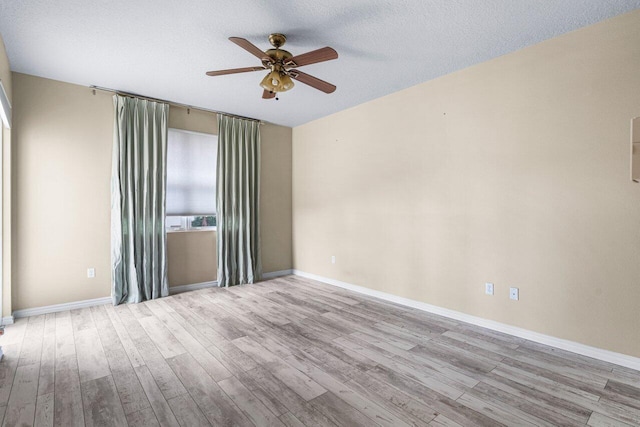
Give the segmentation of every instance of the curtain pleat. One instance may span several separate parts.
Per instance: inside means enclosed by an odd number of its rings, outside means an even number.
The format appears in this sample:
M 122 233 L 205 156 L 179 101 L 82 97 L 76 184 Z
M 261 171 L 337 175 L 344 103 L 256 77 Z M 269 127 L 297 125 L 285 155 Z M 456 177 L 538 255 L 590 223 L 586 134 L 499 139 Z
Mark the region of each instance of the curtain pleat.
M 114 305 L 126 302 L 139 302 L 168 295 L 165 222 L 166 196 L 166 160 L 169 105 L 135 98 L 114 95 L 115 118 L 114 123 L 114 139 L 112 163 L 111 195 L 112 299 Z
M 260 143 L 259 122 L 240 119 L 218 114 L 217 206 L 218 285 L 229 286 L 260 281 L 262 271 L 260 250 L 259 213 Z

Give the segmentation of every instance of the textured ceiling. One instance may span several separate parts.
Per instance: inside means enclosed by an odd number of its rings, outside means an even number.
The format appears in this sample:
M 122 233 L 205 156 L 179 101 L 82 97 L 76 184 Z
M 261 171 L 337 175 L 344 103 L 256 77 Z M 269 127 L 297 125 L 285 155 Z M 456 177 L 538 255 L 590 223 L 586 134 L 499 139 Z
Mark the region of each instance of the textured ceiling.
M 165 0 L 0 0 L 0 29 L 14 71 L 85 85 L 97 85 L 260 119 L 289 126 L 295 126 L 367 101 L 640 7 L 640 0 L 424 0 L 402 1 L 365 0 L 355 1 L 335 0 L 237 1 L 201 0 L 187 1 Z M 301 68 L 306 72 L 337 85 L 337 91 L 329 96 L 297 82 L 293 91 L 282 94 L 279 101 L 261 99 L 262 90 L 258 85 L 266 71 L 208 78 L 204 73 L 210 70 L 260 65 L 256 58 L 227 40 L 231 36 L 245 37 L 262 49 L 270 48 L 266 37 L 274 31 L 288 36 L 286 47 L 293 55 L 331 45 L 340 55 L 338 60 Z

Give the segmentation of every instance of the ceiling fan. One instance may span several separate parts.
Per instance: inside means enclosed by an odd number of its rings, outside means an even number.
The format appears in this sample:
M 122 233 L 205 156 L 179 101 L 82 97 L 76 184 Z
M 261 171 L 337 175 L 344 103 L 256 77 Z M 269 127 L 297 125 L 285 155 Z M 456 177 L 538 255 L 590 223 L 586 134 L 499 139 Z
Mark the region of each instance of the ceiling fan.
M 292 79 L 308 85 L 328 94 L 336 91 L 336 86 L 310 75 L 297 70 L 298 67 L 331 60 L 338 58 L 338 53 L 330 47 L 326 47 L 302 54 L 294 56 L 289 52 L 280 48 L 286 43 L 286 37 L 282 34 L 277 33 L 269 35 L 269 40 L 274 49 L 270 49 L 264 52 L 246 39 L 237 37 L 230 37 L 229 40 L 241 47 L 261 60 L 263 66 L 248 67 L 207 72 L 207 76 L 215 76 L 265 70 L 270 70 L 259 85 L 264 89 L 262 98 L 266 99 L 277 98 L 277 93 L 287 91 L 293 88 L 294 84 Z

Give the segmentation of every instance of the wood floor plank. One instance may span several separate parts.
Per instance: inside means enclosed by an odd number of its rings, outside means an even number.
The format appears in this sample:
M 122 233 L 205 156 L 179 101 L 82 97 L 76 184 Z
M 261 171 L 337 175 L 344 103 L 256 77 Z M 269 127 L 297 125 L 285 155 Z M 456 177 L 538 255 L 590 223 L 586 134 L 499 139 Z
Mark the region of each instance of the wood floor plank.
M 383 382 L 377 380 L 366 374 L 360 373 L 347 383 L 348 386 L 357 391 L 362 395 L 382 405 L 389 410 L 393 412 L 407 423 L 411 425 L 418 426 L 425 425 L 437 416 L 438 412 L 432 408 L 417 400 L 411 395 L 403 392 Z
M 111 322 L 104 305 L 91 307 L 91 313 L 99 335 L 103 350 L 111 371 L 118 371 L 132 369 L 132 365 L 118 335 Z
M 105 426 L 126 425 L 127 422 L 112 376 L 106 376 L 81 383 L 85 422 L 87 426 Z
M 54 395 L 54 426 L 66 427 L 75 426 L 85 426 L 82 396 L 81 392 L 77 361 L 75 354 L 66 356 L 56 357 L 55 368 L 55 390 L 60 391 Z M 56 328 L 61 325 L 57 321 Z M 65 350 L 69 347 L 65 346 Z
M 381 426 L 395 426 L 408 427 L 409 425 L 389 411 L 363 396 L 308 361 L 294 356 L 291 356 L 285 360 L 291 365 L 307 375 L 327 390 L 335 395 L 340 397 L 344 402 L 368 417 Z
M 433 380 L 438 382 L 433 385 L 443 384 L 450 388 L 444 393 L 452 397 L 462 394 L 466 388 L 475 386 L 479 381 L 462 372 L 454 366 L 443 360 L 427 358 L 420 354 L 391 345 L 382 340 L 371 339 L 363 335 L 356 336 L 353 334 L 343 339 L 352 341 L 343 344 L 348 345 L 359 344 L 358 348 L 365 354 L 372 351 L 375 357 L 370 354 L 370 358 L 374 358 L 380 363 L 404 373 L 416 379 L 423 380 L 427 383 Z M 433 379 L 424 379 L 425 375 Z
M 640 425 L 640 410 L 609 400 L 605 398 L 601 398 L 598 402 L 594 402 L 587 409 L 601 414 L 621 422 L 633 425 Z
M 282 423 L 288 427 L 303 427 L 306 425 L 303 423 L 296 417 L 291 413 L 290 412 L 286 412 L 279 417 Z
M 130 414 L 126 416 L 129 427 L 154 427 L 156 426 L 161 427 L 152 409 L 150 408 L 146 408 Z
M 18 365 L 20 352 L 22 345 L 21 341 L 17 343 L 3 344 L 2 347 L 4 355 L 0 364 L 0 407 L 6 407 L 7 404 L 10 398 L 16 370 Z
M 610 372 L 605 375 L 609 379 L 613 380 L 629 385 L 640 388 L 640 377 L 636 370 L 635 372 L 628 369 L 619 369 L 623 367 L 617 367 Z
M 598 413 L 594 411 L 588 421 L 586 425 L 593 427 L 631 427 L 632 425 L 614 419 Z
M 44 323 L 42 347 L 38 388 L 38 395 L 47 395 L 51 394 L 53 397 L 55 382 L 54 374 L 55 370 L 56 336 L 56 325 L 55 314 L 51 313 L 45 315 Z
M 146 305 L 146 303 L 142 302 L 144 303 L 136 304 L 129 304 L 127 305 L 130 310 L 133 314 L 136 319 L 142 319 L 148 317 L 153 317 L 153 315 L 150 311 Z
M 188 394 L 187 395 L 183 395 L 167 400 L 178 422 L 181 427 L 210 427 L 211 425 L 198 406 Z
M 439 427 L 463 427 L 463 426 L 440 414 L 428 424 Z
M 522 373 L 526 375 L 534 376 L 540 380 L 556 384 L 560 386 L 568 387 L 574 393 L 580 394 L 589 399 L 598 400 L 604 388 L 596 387 L 592 385 L 557 373 L 553 371 L 536 366 L 517 360 L 507 357 L 501 361 L 500 366 L 507 366 L 518 370 Z
M 582 382 L 588 384 L 593 387 L 602 389 L 605 387 L 608 380 L 604 377 L 597 374 L 587 372 L 576 367 L 564 365 L 559 365 L 552 361 L 545 358 L 536 357 L 535 355 L 520 351 L 518 349 L 510 355 L 511 358 L 533 365 Z
M 168 330 L 153 316 L 139 318 L 138 320 L 160 352 L 165 359 L 186 353 L 186 349 L 180 343 L 172 333 Z
M 11 394 L 4 416 L 3 426 L 32 425 L 34 421 L 36 406 L 39 370 L 40 367 L 38 363 L 35 363 L 17 367 Z
M 42 347 L 44 335 L 44 326 L 45 316 L 41 315 L 28 318 L 28 323 L 25 331 L 24 342 L 20 355 L 18 366 L 22 366 L 32 364 L 41 364 L 41 359 Z
M 70 317 L 72 324 L 74 334 L 75 333 L 88 329 L 92 329 L 96 327 L 95 326 L 91 312 L 91 308 L 82 308 L 69 311 Z
M 276 399 L 294 415 L 298 419 L 308 426 L 331 426 L 335 425 L 331 420 L 315 409 L 304 399 L 297 393 L 292 390 L 289 386 L 279 379 L 266 369 L 261 366 L 259 366 L 252 370 L 245 373 L 246 375 L 253 379 L 260 387 Z
M 346 362 L 339 358 L 323 350 L 321 347 L 310 346 L 305 348 L 296 354 L 322 368 L 322 370 L 343 382 L 350 381 L 354 368 Z
M 183 327 L 174 321 L 173 317 L 157 302 L 154 301 L 147 304 L 150 311 L 154 314 L 155 318 L 160 320 L 171 334 L 176 337 L 185 350 L 190 353 L 215 381 L 219 381 L 226 378 L 230 378 L 231 374 L 227 368 L 217 359 L 211 355 L 204 346 Z
M 99 336 L 97 328 L 85 328 L 74 333 L 80 380 L 81 383 L 103 377 L 111 374 L 109 364 L 105 355 Z
M 539 343 L 524 340 L 518 348 L 519 349 L 530 353 L 539 354 L 543 353 L 551 357 L 560 365 L 564 365 L 575 366 L 588 372 L 592 372 L 605 377 L 616 365 L 612 363 L 596 359 Z
M 112 375 L 125 415 L 128 415 L 150 407 L 150 404 L 146 394 L 133 368 L 129 368 L 124 370 L 116 370 L 112 372 Z
M 35 419 L 34 424 L 35 427 L 52 427 L 54 424 L 54 391 L 46 394 L 39 394 L 37 398 L 36 407 Z
M 289 411 L 289 410 L 278 398 L 278 396 L 274 396 L 262 387 L 250 373 L 244 372 L 240 372 L 236 377 L 242 382 L 245 387 L 249 389 L 254 396 L 261 401 L 263 405 L 269 409 L 274 415 L 279 416 Z
M 459 404 L 452 399 L 438 393 L 414 380 L 394 372 L 383 367 L 378 366 L 369 371 L 370 374 L 383 381 L 391 384 L 395 387 L 401 390 L 411 394 L 421 401 L 443 414 L 449 418 L 464 425 L 468 424 L 480 426 L 498 426 L 504 425 L 461 404 Z
M 588 405 L 589 401 L 598 401 L 600 396 L 592 393 L 586 392 L 580 389 L 574 388 L 561 383 L 550 380 L 525 370 L 509 367 L 501 364 L 491 372 L 493 374 L 505 377 L 527 386 L 532 389 L 544 392 L 555 397 L 569 401 L 582 406 Z
M 485 383 L 495 388 L 516 396 L 520 399 L 524 399 L 531 402 L 534 402 L 540 407 L 546 408 L 554 412 L 557 412 L 582 424 L 586 423 L 591 413 L 589 409 L 581 407 L 580 406 L 537 390 L 532 389 L 511 379 L 490 373 L 483 381 Z
M 370 426 L 373 421 L 360 412 L 329 391 L 328 391 L 310 401 L 309 403 L 339 426 L 349 427 L 356 426 Z
M 76 352 L 75 345 L 75 341 L 73 335 L 73 328 L 69 311 L 55 313 L 56 324 L 55 328 L 56 340 L 56 350 L 55 355 L 56 359 L 63 358 L 69 356 L 75 356 Z
M 169 366 L 160 352 L 130 311 L 125 307 L 114 310 L 130 338 L 132 345 L 134 345 L 143 362 L 148 368 L 166 399 L 170 399 L 174 397 L 179 396 L 187 392 L 183 385 Z
M 521 395 L 519 390 L 506 391 L 502 389 L 494 387 L 481 381 L 469 392 L 476 393 L 485 401 L 490 402 L 496 405 L 506 407 L 515 412 L 519 411 L 534 417 L 540 420 L 539 425 L 550 427 L 559 425 L 566 426 L 579 426 L 584 424 L 579 421 L 562 415 L 560 411 L 554 411 L 553 409 L 538 402 L 527 399 L 525 395 Z
M 155 414 L 157 421 L 163 426 L 176 427 L 179 425 L 169 405 L 155 381 L 147 366 L 140 366 L 135 368 L 136 376 L 137 376 Z
M 118 336 L 121 344 L 127 354 L 129 361 L 134 368 L 145 364 L 143 359 L 128 333 L 119 316 L 111 305 L 105 305 L 107 306 L 102 306 L 106 312 L 112 325 Z
M 289 345 L 287 340 L 272 331 L 248 331 L 247 337 L 258 343 L 270 352 L 279 358 L 282 359 L 295 354 L 299 354 L 300 350 Z
M 168 359 L 168 362 L 176 374 L 198 406 L 212 425 L 221 426 L 251 426 L 252 424 L 238 407 L 229 398 L 190 354 L 184 354 Z
M 232 343 L 225 339 L 207 348 L 208 351 L 225 366 L 228 371 L 233 373 L 244 372 L 253 369 L 257 366 L 257 362 L 256 362 L 239 349 Z
M 256 426 L 284 426 L 280 419 L 276 416 L 259 400 L 254 396 L 252 392 L 248 389 L 234 376 L 218 382 L 219 385 L 222 389 L 235 403 Z
M 411 365 L 395 359 L 392 354 L 385 353 L 384 350 L 376 349 L 364 342 L 354 337 L 349 336 L 333 340 L 335 342 L 348 347 L 370 358 L 374 359 L 379 365 L 406 376 L 415 380 L 434 391 L 447 397 L 454 400 L 461 396 L 464 392 L 462 386 L 452 381 L 448 384 L 447 382 L 439 381 L 436 377 L 435 373 L 431 374 L 420 370 Z
M 274 376 L 280 379 L 291 387 L 297 393 L 306 400 L 311 400 L 327 391 L 308 377 L 297 370 L 292 368 L 281 359 L 276 356 L 254 341 L 246 337 L 242 337 L 233 341 L 239 348 L 250 356 L 259 363 L 272 370 Z
M 176 314 L 183 318 L 192 325 L 195 330 L 213 345 L 215 345 L 220 342 L 227 341 L 229 340 L 212 328 L 205 318 L 198 316 L 190 307 L 194 305 L 189 303 L 189 300 L 179 299 L 177 298 L 181 296 L 177 294 L 176 298 L 171 298 L 166 302 L 168 306 L 175 310 Z
M 507 357 L 502 353 L 498 353 L 487 349 L 481 346 L 477 346 L 464 341 L 458 340 L 441 334 L 433 338 L 428 344 L 438 343 L 444 349 L 448 349 L 457 354 L 479 356 L 488 363 L 500 362 Z
M 492 343 L 503 346 L 506 348 L 511 348 L 516 349 L 526 341 L 524 339 L 484 328 L 469 324 L 461 323 L 452 330 L 456 332 L 459 332 L 467 336 L 476 338 L 484 342 Z
M 186 393 L 186 389 L 177 377 L 167 362 L 161 357 L 146 360 L 146 365 L 154 378 L 156 382 L 166 399 L 169 399 Z
M 456 400 L 456 402 L 464 405 L 505 425 L 515 425 L 525 427 L 534 427 L 539 424 L 531 417 L 522 417 L 515 413 L 499 406 L 488 403 L 477 397 L 468 393 L 466 393 Z M 531 419 L 530 422 L 527 418 Z
M 201 344 L 205 348 L 213 344 L 213 342 L 205 335 L 198 330 L 193 323 L 186 319 L 171 306 L 168 302 L 163 300 L 159 300 L 158 303 L 171 317 L 174 322 L 176 322 L 181 326 Z
M 601 394 L 604 397 L 608 399 L 636 409 L 640 409 L 640 388 L 635 387 L 627 384 L 611 380 L 609 380 L 604 390 Z

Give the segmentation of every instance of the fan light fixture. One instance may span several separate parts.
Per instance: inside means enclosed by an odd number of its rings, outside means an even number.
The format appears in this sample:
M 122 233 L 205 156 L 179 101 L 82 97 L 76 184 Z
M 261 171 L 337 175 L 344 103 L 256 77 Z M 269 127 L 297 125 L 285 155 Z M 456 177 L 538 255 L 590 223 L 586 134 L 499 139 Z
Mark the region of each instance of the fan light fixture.
M 274 93 L 287 91 L 293 88 L 294 84 L 291 78 L 286 74 L 274 68 L 272 71 L 264 77 L 260 84 L 261 87 L 270 92 Z

